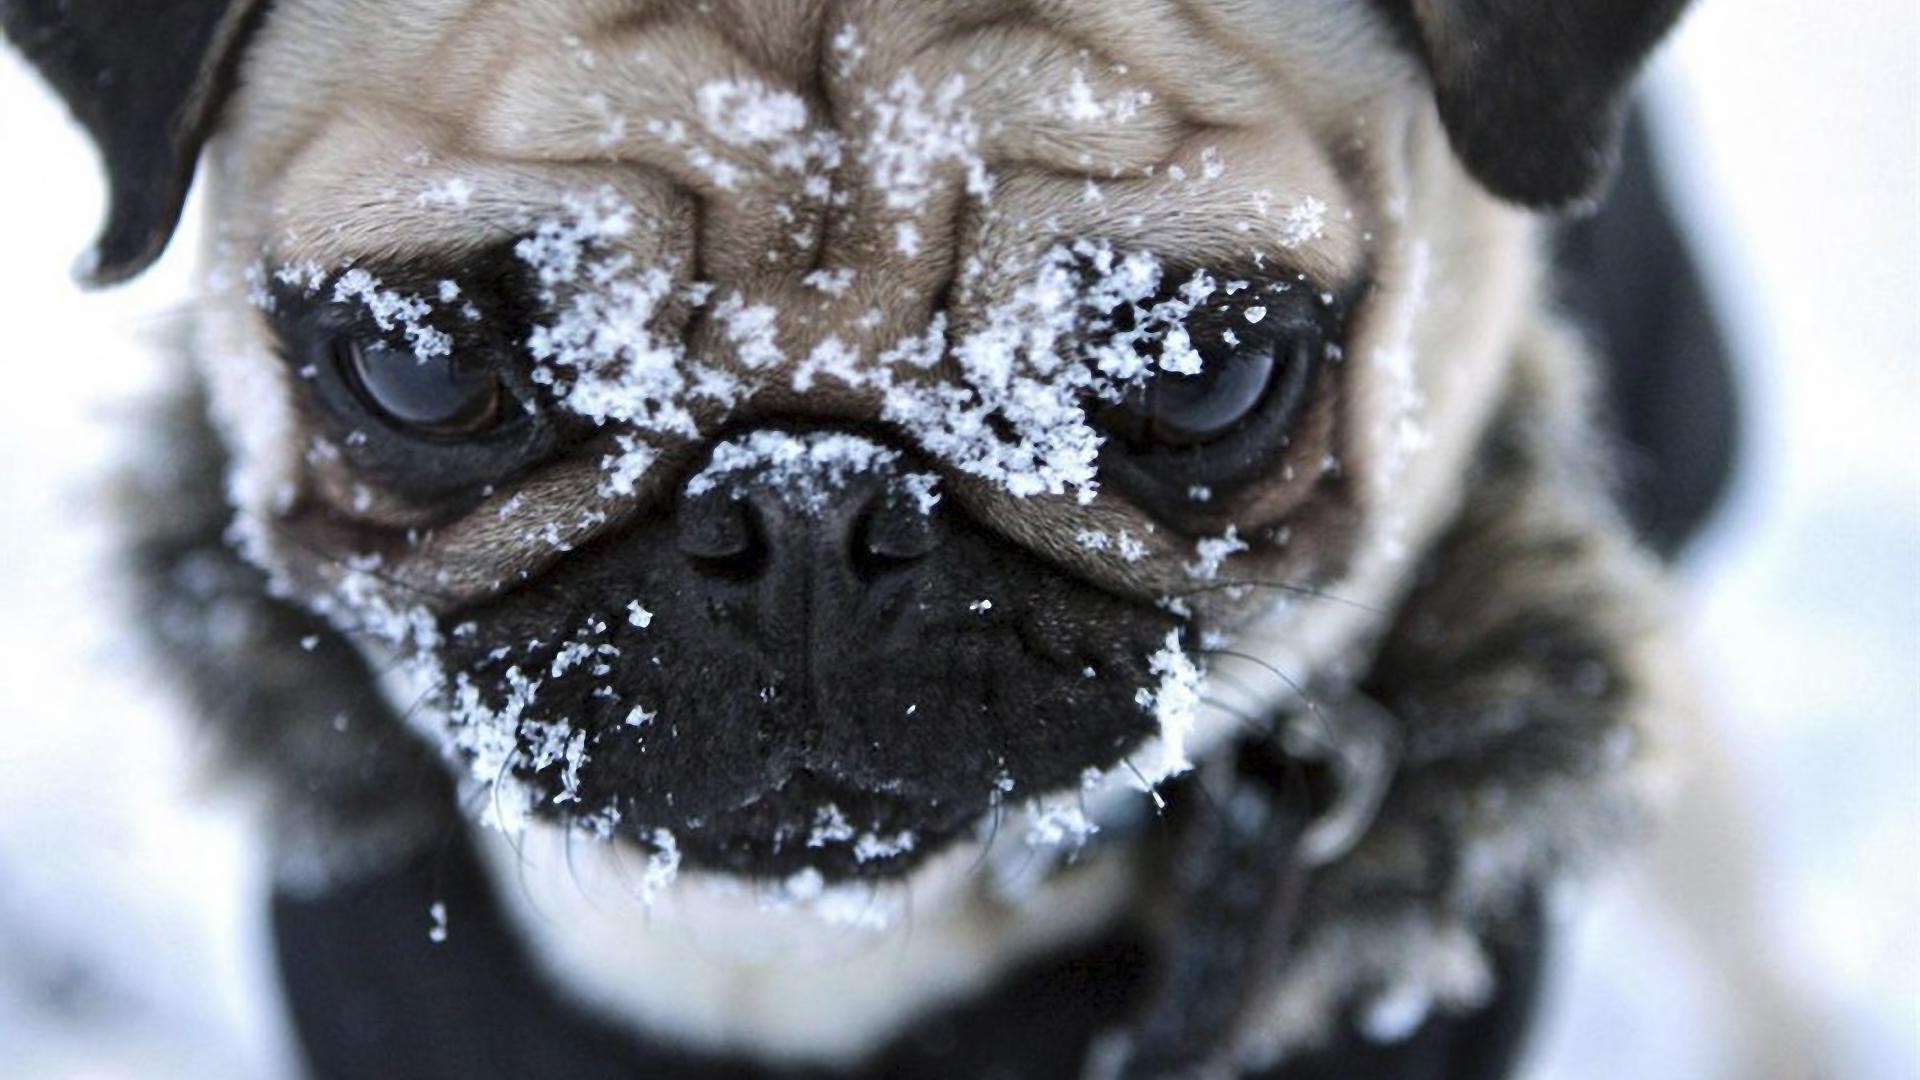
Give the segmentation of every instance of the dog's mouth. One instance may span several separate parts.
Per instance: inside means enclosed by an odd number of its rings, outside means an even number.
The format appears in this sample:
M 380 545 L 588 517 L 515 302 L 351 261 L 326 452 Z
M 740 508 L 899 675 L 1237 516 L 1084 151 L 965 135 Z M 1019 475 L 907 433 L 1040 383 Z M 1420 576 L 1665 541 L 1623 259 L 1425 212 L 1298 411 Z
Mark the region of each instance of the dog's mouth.
M 974 835 L 991 808 L 988 799 L 908 798 L 898 794 L 864 789 L 802 771 L 731 809 L 686 822 L 675 834 L 678 854 L 688 867 L 740 877 L 786 879 L 813 873 L 831 881 L 887 879 L 907 875 L 927 859 Z

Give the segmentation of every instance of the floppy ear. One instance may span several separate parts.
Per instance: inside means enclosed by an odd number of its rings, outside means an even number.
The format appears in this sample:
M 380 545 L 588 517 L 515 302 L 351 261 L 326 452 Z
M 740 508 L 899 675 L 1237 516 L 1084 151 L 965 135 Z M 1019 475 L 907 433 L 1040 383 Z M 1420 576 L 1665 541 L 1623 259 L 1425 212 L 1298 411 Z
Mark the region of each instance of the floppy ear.
M 108 175 L 108 218 L 95 244 L 76 266 L 76 276 L 90 287 L 116 283 L 136 275 L 159 257 L 177 223 L 200 149 L 229 90 L 241 46 L 266 4 L 260 0 L 0 0 L 0 28 L 58 93 L 95 141 Z
M 1672 25 L 1689 0 L 1376 0 L 1416 41 L 1432 77 L 1440 116 L 1454 149 L 1473 176 L 1498 196 L 1529 206 L 1556 207 L 1592 201 L 1611 175 L 1624 118 L 1626 93 L 1645 56 Z

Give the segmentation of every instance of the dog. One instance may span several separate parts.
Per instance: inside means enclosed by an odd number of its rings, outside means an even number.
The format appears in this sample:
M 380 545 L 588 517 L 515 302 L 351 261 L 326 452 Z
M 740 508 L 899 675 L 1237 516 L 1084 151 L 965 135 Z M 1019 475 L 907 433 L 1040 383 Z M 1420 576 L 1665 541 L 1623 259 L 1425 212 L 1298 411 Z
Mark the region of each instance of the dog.
M 1089 3 L 798 2 L 183 0 L 141 5 L 5 0 L 0 23 L 97 141 L 109 180 L 109 218 L 79 273 L 95 286 L 134 277 L 166 247 L 196 172 L 212 218 L 181 393 L 162 410 L 127 512 L 143 625 L 273 823 L 275 949 L 304 1058 L 316 1076 L 1500 1076 L 1514 1066 L 1541 974 L 1547 891 L 1644 827 L 1689 701 L 1664 642 L 1668 602 L 1662 567 L 1616 504 L 1617 451 L 1595 422 L 1601 373 L 1544 281 L 1549 213 L 1595 205 L 1613 164 L 1633 74 L 1685 5 L 1297 0 Z

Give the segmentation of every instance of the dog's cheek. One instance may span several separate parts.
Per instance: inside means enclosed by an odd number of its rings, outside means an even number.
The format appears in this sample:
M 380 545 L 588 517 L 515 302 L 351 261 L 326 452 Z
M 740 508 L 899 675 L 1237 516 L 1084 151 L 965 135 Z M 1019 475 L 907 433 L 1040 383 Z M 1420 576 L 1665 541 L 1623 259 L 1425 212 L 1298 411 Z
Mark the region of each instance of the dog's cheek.
M 290 570 L 271 539 L 272 520 L 295 500 L 309 435 L 294 402 L 294 377 L 260 334 L 257 314 L 242 296 L 226 296 L 209 302 L 196 327 L 195 359 L 209 398 L 209 410 L 229 453 L 227 492 L 235 511 L 236 538 L 249 559 L 276 576 Z

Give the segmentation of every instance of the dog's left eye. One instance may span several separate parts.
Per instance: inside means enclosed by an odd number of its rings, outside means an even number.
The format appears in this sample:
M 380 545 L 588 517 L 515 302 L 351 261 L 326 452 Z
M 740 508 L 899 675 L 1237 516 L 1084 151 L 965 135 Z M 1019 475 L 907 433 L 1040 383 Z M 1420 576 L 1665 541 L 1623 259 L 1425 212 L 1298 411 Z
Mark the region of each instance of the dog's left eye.
M 1165 333 L 1152 339 L 1153 372 L 1119 397 L 1096 404 L 1089 419 L 1106 435 L 1101 452 L 1101 474 L 1141 506 L 1170 520 L 1191 514 L 1197 500 L 1222 507 L 1242 489 L 1313 452 L 1297 444 L 1303 426 L 1316 412 L 1316 398 L 1332 386 L 1327 373 L 1339 357 L 1347 303 L 1338 294 L 1295 287 L 1245 287 L 1192 311 L 1180 328 L 1186 336 L 1175 357 Z M 1159 365 L 1186 368 L 1197 353 L 1199 370 L 1189 375 Z
M 496 373 L 464 366 L 452 353 L 424 356 L 380 341 L 344 336 L 336 340 L 334 348 L 339 369 L 369 406 L 396 426 L 421 434 L 445 438 L 482 432 L 500 420 L 505 392 Z
M 1264 337 L 1251 341 L 1222 337 L 1198 343 L 1202 363 L 1200 372 L 1190 375 L 1162 371 L 1130 391 L 1120 401 L 1103 412 L 1100 421 L 1107 430 L 1133 443 L 1177 447 L 1204 444 L 1233 431 L 1266 403 L 1277 382 L 1285 384 L 1299 381 L 1288 377 L 1303 371 L 1310 358 L 1299 355 L 1300 343 Z

